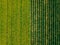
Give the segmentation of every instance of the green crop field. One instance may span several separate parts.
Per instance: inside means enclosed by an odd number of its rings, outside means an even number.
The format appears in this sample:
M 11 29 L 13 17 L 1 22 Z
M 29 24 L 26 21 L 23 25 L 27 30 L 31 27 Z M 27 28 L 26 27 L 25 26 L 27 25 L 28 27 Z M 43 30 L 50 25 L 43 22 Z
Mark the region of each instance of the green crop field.
M 0 0 L 0 45 L 30 45 L 30 0 Z
M 0 45 L 60 45 L 60 0 L 0 0 Z

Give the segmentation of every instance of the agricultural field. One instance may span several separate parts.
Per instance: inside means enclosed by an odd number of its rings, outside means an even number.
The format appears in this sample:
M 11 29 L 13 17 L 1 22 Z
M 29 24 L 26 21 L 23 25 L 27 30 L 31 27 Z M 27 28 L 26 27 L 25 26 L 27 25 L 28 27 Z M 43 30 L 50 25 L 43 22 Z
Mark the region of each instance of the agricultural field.
M 30 45 L 30 1 L 28 0 L 0 0 L 0 45 Z
M 60 45 L 60 0 L 0 0 L 0 45 Z

